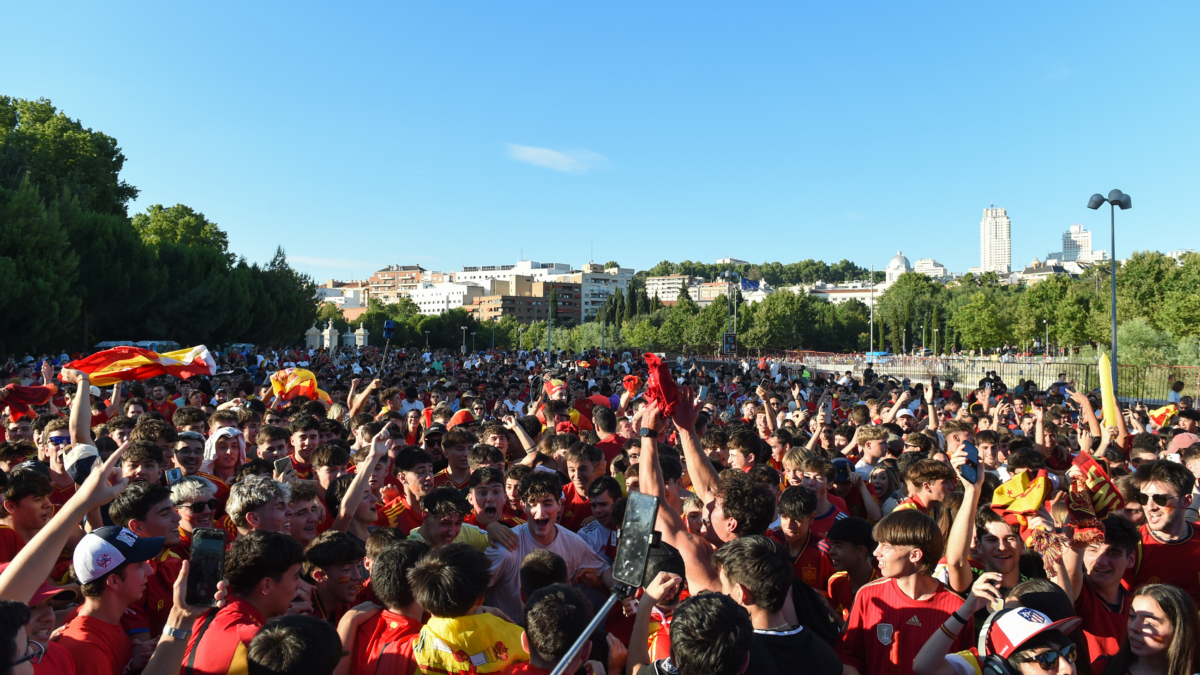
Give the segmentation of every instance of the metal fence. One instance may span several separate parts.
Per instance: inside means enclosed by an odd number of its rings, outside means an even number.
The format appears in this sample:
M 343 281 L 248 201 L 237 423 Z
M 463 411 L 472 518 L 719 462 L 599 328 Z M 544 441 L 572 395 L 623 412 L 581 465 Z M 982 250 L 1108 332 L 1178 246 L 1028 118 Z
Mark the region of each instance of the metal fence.
M 870 360 L 876 374 L 925 381 L 936 375 L 941 381 L 952 380 L 957 390 L 974 389 L 988 372 L 994 372 L 1010 387 L 1014 387 L 1022 380 L 1032 380 L 1041 391 L 1060 380 L 1059 375 L 1065 373 L 1065 380 L 1084 392 L 1098 389 L 1100 385 L 1099 364 L 1089 364 L 1034 360 L 1015 362 L 994 361 L 987 359 L 912 357 L 885 357 Z M 1142 401 L 1152 406 L 1165 404 L 1174 382 L 1184 382 L 1183 396 L 1200 397 L 1200 366 L 1144 366 L 1118 365 L 1117 395 L 1122 401 Z M 799 368 L 802 364 L 810 371 L 841 374 L 850 370 L 855 377 L 860 377 L 868 361 L 865 357 L 852 355 L 806 354 L 802 356 L 782 355 L 771 358 L 789 368 Z M 758 360 L 707 357 L 696 360 L 710 366 L 747 362 L 753 366 Z

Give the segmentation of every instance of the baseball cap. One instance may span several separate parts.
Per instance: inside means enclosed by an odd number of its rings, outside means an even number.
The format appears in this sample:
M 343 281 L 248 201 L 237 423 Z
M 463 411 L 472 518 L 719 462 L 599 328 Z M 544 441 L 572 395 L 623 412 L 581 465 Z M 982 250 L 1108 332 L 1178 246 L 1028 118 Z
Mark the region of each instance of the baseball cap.
M 1180 453 L 1184 450 L 1193 445 L 1200 442 L 1200 437 L 1195 434 L 1187 432 L 1177 433 L 1172 439 L 1168 448 L 1168 452 L 1173 453 Z
M 75 601 L 79 600 L 79 593 L 72 588 L 62 587 L 56 586 L 47 581 L 43 581 L 30 599 L 26 604 L 31 608 L 46 601 L 52 599 Z M 2 563 L 0 566 L 0 573 L 1 573 L 12 563 Z
M 118 566 L 124 563 L 140 563 L 153 559 L 161 552 L 165 541 L 165 537 L 139 537 L 128 529 L 117 526 L 107 526 L 99 528 L 84 536 L 74 551 L 73 564 L 76 575 L 81 584 L 85 584 L 95 580 L 114 570 Z
M 434 423 L 429 426 L 425 433 L 425 436 L 434 435 L 443 435 L 447 432 L 447 428 L 444 424 L 438 423 Z
M 897 418 L 902 417 L 915 417 L 912 411 L 906 408 L 902 408 L 896 415 Z
M 1057 630 L 1065 636 L 1075 630 L 1083 620 L 1077 616 L 1054 622 L 1045 614 L 1028 607 L 1021 607 L 1002 610 L 990 619 L 990 627 L 986 636 L 981 636 L 980 653 L 984 652 L 997 655 L 1003 658 L 1008 658 L 1024 644 L 1036 636 L 1049 630 Z
M 90 396 L 101 397 L 102 395 L 101 389 L 95 385 L 90 385 Z

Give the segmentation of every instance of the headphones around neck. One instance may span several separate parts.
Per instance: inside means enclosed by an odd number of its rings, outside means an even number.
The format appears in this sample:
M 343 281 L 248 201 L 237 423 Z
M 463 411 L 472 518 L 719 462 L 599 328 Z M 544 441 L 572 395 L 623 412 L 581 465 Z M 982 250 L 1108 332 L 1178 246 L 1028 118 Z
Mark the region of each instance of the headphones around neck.
M 995 654 L 989 654 L 987 648 L 987 641 L 989 632 L 993 624 L 1000 616 L 1014 610 L 1009 608 L 992 613 L 984 623 L 977 642 L 977 652 L 982 672 L 986 675 L 1017 675 L 1006 659 Z

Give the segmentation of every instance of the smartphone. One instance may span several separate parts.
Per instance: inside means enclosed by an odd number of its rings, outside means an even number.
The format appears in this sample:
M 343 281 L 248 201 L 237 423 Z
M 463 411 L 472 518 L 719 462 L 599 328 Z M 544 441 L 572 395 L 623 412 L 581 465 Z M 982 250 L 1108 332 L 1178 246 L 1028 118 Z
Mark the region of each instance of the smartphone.
M 282 474 L 289 470 L 292 466 L 290 457 L 285 457 L 274 460 L 274 472 Z
M 976 482 L 978 475 L 978 467 L 979 455 L 977 447 L 968 442 L 964 444 L 964 448 L 967 452 L 968 456 L 968 461 L 960 468 L 960 475 L 967 481 L 972 484 Z
M 655 525 L 659 504 L 657 498 L 640 492 L 631 492 L 627 500 L 625 515 L 620 532 L 612 569 L 614 580 L 636 589 L 642 585 L 650 547 L 653 542 Z
M 1165 455 L 1167 460 L 1177 463 L 1181 463 L 1181 453 L 1169 453 Z
M 168 470 L 165 474 L 168 484 L 172 486 L 181 480 L 183 476 L 180 468 L 173 468 Z
M 704 402 L 707 398 L 708 390 L 708 386 L 701 386 L 698 393 L 698 400 Z
M 848 482 L 851 480 L 850 475 L 853 470 L 853 465 L 848 459 L 842 458 L 831 460 L 835 470 L 834 482 Z
M 226 534 L 224 530 L 208 528 L 198 528 L 193 531 L 190 558 L 190 570 L 188 576 L 186 595 L 186 603 L 193 606 L 211 607 L 215 605 L 215 596 L 218 582 L 223 578 L 223 570 L 225 555 Z

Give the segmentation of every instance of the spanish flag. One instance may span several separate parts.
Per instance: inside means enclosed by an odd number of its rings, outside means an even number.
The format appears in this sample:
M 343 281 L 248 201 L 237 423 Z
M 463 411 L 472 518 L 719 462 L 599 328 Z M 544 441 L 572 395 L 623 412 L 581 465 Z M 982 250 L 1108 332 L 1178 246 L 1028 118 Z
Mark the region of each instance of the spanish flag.
M 1036 515 L 1052 489 L 1045 470 L 1041 470 L 1035 475 L 1028 471 L 1019 472 L 995 490 L 990 507 L 1008 523 L 1019 528 L 1021 540 L 1027 543 L 1032 533 L 1029 527 L 1028 517 Z
M 102 387 L 124 381 L 143 380 L 163 375 L 170 375 L 185 379 L 199 375 L 214 375 L 217 371 L 217 363 L 203 344 L 195 347 L 161 354 L 140 347 L 121 346 L 99 352 L 78 360 L 67 363 L 65 367 L 88 373 L 91 384 Z
M 286 368 L 273 374 L 270 379 L 274 395 L 282 401 L 287 401 L 299 396 L 304 396 L 313 400 L 321 400 L 327 403 L 332 403 L 331 399 L 326 392 L 318 388 L 314 374 L 310 370 L 295 368 Z
M 1154 410 L 1149 413 L 1149 417 L 1157 427 L 1162 427 L 1170 425 L 1172 420 L 1179 414 L 1178 408 L 1176 404 L 1169 404 L 1160 408 Z

